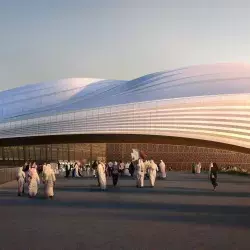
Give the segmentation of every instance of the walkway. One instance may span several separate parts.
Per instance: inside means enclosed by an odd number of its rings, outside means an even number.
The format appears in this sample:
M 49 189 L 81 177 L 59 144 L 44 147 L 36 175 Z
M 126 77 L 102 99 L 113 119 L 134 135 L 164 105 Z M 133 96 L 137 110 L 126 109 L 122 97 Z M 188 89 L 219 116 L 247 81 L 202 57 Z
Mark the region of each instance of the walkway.
M 96 180 L 78 179 L 59 179 L 56 186 L 56 196 L 54 201 L 45 200 L 40 194 L 36 199 L 31 200 L 26 197 L 16 197 L 16 183 L 9 183 L 0 187 L 0 249 L 8 250 L 31 249 L 115 249 L 158 249 L 186 249 L 214 249 L 250 249 L 250 178 L 224 175 L 219 176 L 220 185 L 217 192 L 213 192 L 206 175 L 196 176 L 183 173 L 170 173 L 167 181 L 158 181 L 155 189 L 145 188 L 136 190 L 134 181 L 129 179 L 122 179 L 118 188 L 111 188 L 106 192 L 100 192 L 96 186 Z

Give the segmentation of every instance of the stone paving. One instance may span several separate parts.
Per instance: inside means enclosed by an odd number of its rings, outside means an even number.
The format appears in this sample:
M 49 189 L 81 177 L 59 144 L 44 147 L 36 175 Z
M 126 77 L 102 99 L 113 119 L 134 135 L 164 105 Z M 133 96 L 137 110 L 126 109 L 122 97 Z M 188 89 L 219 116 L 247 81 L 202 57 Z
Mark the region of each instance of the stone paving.
M 122 178 L 117 189 L 110 186 L 107 192 L 100 192 L 96 184 L 96 180 L 83 178 L 75 179 L 69 179 L 59 178 L 56 185 L 56 196 L 54 200 L 44 200 L 43 195 L 43 185 L 40 186 L 40 193 L 36 199 L 16 196 L 16 183 L 14 182 L 0 186 L 0 249 L 12 250 L 60 249 L 145 249 L 153 250 L 164 249 L 214 249 L 246 249 L 250 249 L 250 178 L 231 176 L 223 174 L 219 175 L 219 189 L 214 193 L 206 175 L 194 175 L 187 173 L 176 173 L 172 172 L 165 181 L 157 181 L 154 189 L 149 188 L 139 189 L 135 188 L 135 181 L 128 178 Z M 149 185 L 148 180 L 145 185 Z

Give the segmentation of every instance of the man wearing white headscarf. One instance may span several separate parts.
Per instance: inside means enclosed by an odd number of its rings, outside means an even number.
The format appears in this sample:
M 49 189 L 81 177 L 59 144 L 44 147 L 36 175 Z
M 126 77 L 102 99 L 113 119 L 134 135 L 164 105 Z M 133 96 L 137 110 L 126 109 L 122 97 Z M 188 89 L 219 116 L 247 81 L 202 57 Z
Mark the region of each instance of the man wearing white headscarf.
M 17 172 L 16 177 L 18 184 L 18 196 L 21 196 L 24 192 L 25 175 L 25 173 L 23 170 L 23 167 L 19 167 L 21 168 L 18 168 Z
M 106 183 L 107 185 L 106 180 L 105 165 L 103 162 L 99 161 L 97 167 L 98 178 L 101 190 L 104 190 L 102 191 L 106 190 Z
M 213 167 L 213 162 L 211 162 L 209 166 L 208 173 L 208 180 L 209 178 L 210 180 L 211 170 Z
M 201 173 L 201 164 L 200 161 L 197 165 L 197 169 L 196 173 L 199 174 Z
M 79 174 L 79 164 L 80 166 L 79 162 L 76 162 L 74 168 L 74 177 L 80 177 Z
M 161 178 L 165 179 L 166 177 L 166 168 L 165 164 L 161 159 L 159 166 L 161 174 Z
M 43 173 L 43 180 L 45 187 L 45 194 L 46 198 L 48 198 L 52 199 L 54 195 L 54 187 L 56 179 L 55 174 L 50 164 L 47 164 L 47 165 L 44 172 Z
M 149 176 L 151 187 L 153 188 L 155 184 L 156 176 L 156 172 L 158 171 L 158 167 L 157 166 L 153 160 L 150 161 L 149 170 Z
M 129 165 L 131 165 L 127 162 L 125 166 L 124 175 L 126 176 L 130 176 L 129 169 Z
M 142 188 L 144 185 L 145 168 L 145 167 L 144 163 L 142 159 L 138 159 L 137 167 L 136 169 L 137 173 L 136 177 L 137 175 L 137 186 L 138 188 Z
M 36 164 L 33 164 L 30 170 L 29 171 L 28 175 L 29 193 L 29 197 L 32 198 L 30 197 L 34 197 L 36 196 L 38 191 L 38 187 L 40 183 L 40 179 L 37 172 L 36 168 Z

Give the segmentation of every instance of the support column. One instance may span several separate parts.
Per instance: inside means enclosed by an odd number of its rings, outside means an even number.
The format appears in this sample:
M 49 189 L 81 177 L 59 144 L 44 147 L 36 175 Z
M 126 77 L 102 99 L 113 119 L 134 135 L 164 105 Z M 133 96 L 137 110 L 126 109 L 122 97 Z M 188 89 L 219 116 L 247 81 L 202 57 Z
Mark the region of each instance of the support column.
M 45 148 L 45 160 L 47 164 L 48 161 L 48 145 L 46 143 Z
M 25 163 L 27 160 L 26 151 L 25 150 L 25 146 L 23 146 L 23 156 Z
M 50 162 L 52 159 L 52 151 L 53 153 L 52 148 L 52 143 L 50 146 Z
M 92 143 L 90 143 L 90 163 L 92 166 L 92 156 L 93 158 L 92 151 Z
M 35 162 L 37 160 L 36 157 L 36 150 L 34 145 L 33 148 L 34 158 Z
M 2 153 L 3 161 L 5 161 L 5 154 L 4 147 L 2 147 Z
M 16 146 L 17 152 L 17 156 L 19 163 L 20 161 L 20 155 L 19 150 L 19 146 Z
M 67 145 L 68 155 L 68 159 L 66 160 L 70 161 L 70 147 L 68 143 Z
M 124 161 L 123 157 L 124 157 L 123 143 L 121 143 L 121 157 L 122 159 L 120 160 Z

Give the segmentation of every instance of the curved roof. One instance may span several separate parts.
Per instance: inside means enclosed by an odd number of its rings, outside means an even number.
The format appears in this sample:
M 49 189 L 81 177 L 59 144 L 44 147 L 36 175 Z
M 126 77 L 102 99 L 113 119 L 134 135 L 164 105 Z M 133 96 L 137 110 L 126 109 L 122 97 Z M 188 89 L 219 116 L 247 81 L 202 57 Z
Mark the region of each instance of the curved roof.
M 250 148 L 250 66 L 243 64 L 217 64 L 211 65 L 194 66 L 150 74 L 130 81 L 91 79 L 67 79 L 55 82 L 30 85 L 6 91 L 0 92 L 0 138 L 77 134 L 135 134 L 158 135 L 173 137 L 179 137 L 210 141 Z
M 13 118 L 16 120 L 50 115 L 62 112 L 79 110 L 123 104 L 166 99 L 199 96 L 245 93 L 250 93 L 250 65 L 242 64 L 216 64 L 210 65 L 193 66 L 169 71 L 165 71 L 151 74 L 129 81 L 108 80 L 81 78 L 71 79 L 67 79 L 51 82 L 34 84 L 0 92 L 0 121 Z
M 6 121 L 12 118 L 16 120 L 25 119 L 34 117 L 45 116 L 56 112 L 61 112 L 60 108 L 67 104 L 84 97 L 86 95 L 90 97 L 115 86 L 125 81 L 108 80 L 85 78 L 72 78 L 51 82 L 46 82 L 23 86 L 21 87 L 0 92 L 0 121 Z

